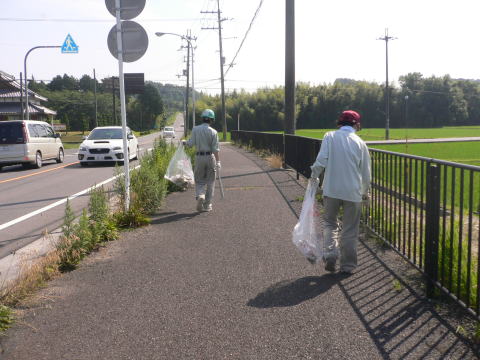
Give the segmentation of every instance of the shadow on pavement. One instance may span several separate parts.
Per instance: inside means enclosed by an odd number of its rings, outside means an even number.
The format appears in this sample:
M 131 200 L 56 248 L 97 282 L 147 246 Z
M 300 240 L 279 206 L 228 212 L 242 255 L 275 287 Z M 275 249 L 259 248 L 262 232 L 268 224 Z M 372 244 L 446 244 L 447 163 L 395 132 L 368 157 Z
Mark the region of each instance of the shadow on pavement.
M 254 172 L 239 174 L 226 176 L 222 176 L 222 179 L 235 178 L 247 176 L 251 176 L 260 174 L 264 174 L 272 172 L 285 172 L 290 170 L 282 169 L 272 169 L 270 170 L 269 170 Z
M 331 274 L 326 274 L 321 276 L 316 276 L 306 277 L 294 280 L 287 280 L 276 283 L 257 295 L 255 298 L 248 301 L 247 306 L 259 308 L 285 307 L 294 306 L 313 298 L 327 291 L 340 280 Z
M 470 350 L 471 344 L 456 334 L 456 329 L 440 314 L 435 309 L 435 305 L 419 295 L 391 271 L 386 264 L 369 248 L 364 244 L 359 246 L 359 267 L 354 275 L 342 281 L 337 284 L 372 338 L 384 359 L 398 359 L 402 358 L 423 359 L 427 358 L 444 359 L 458 359 L 475 358 L 474 349 Z
M 160 213 L 156 215 L 152 218 L 151 224 L 161 224 L 173 222 L 187 219 L 185 220 L 191 219 L 200 214 L 198 213 L 200 212 L 187 213 L 165 212 L 164 213 Z

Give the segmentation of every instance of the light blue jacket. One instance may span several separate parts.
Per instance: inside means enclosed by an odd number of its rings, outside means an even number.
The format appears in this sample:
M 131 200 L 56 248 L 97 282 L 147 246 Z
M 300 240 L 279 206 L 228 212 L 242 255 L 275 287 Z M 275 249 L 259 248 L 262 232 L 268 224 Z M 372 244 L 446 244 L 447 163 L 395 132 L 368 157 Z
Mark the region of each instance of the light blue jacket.
M 370 157 L 368 149 L 364 141 L 355 134 L 355 130 L 349 126 L 343 126 L 337 130 L 326 133 L 323 139 L 321 147 L 315 162 L 312 166 L 312 175 L 319 175 L 325 170 L 323 183 L 322 187 L 324 196 L 335 198 L 347 201 L 358 202 L 362 202 L 362 197 L 368 194 L 371 178 L 370 161 Z

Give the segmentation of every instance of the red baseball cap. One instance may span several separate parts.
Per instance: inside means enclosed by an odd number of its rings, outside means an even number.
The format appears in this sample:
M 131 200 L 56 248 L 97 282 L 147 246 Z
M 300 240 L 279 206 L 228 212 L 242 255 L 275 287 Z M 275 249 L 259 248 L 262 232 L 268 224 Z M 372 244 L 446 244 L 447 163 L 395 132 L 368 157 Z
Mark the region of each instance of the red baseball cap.
M 350 110 L 345 110 L 347 111 L 343 111 L 339 118 L 337 122 L 339 124 L 345 123 L 349 123 L 352 125 L 360 124 L 362 122 L 360 121 L 361 117 L 356 111 Z

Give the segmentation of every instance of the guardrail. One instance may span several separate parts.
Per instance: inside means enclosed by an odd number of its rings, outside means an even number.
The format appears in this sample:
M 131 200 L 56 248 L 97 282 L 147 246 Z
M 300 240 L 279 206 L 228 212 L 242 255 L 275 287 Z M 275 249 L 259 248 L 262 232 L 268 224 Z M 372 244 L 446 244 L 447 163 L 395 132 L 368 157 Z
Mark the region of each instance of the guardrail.
M 427 296 L 434 297 L 441 291 L 456 301 L 478 319 L 480 318 L 480 167 L 369 148 L 372 162 L 371 205 L 364 209 L 362 219 L 369 229 L 388 244 L 405 259 L 425 275 Z M 321 140 L 296 136 L 253 132 L 232 131 L 232 140 L 259 150 L 266 150 L 283 156 L 285 164 L 308 178 L 310 174 L 310 167 L 313 163 L 321 146 Z M 279 137 L 283 137 L 283 147 L 279 147 Z

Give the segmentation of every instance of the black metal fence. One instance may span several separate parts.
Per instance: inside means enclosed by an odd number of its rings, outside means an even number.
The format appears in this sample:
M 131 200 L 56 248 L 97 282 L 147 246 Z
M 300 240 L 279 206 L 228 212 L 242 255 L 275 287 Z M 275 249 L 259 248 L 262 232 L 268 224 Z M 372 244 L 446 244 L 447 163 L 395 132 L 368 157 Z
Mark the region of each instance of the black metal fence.
M 480 320 L 480 171 L 480 167 L 374 149 L 370 149 L 372 164 L 371 205 L 364 209 L 363 220 L 370 230 L 385 241 L 397 252 L 425 275 L 427 295 L 431 297 L 441 291 L 454 299 Z M 310 176 L 310 167 L 315 160 L 321 144 L 321 140 L 288 135 L 249 132 L 232 131 L 232 140 L 260 150 L 267 150 L 284 156 L 284 160 L 287 165 L 306 177 Z M 282 136 L 283 148 L 279 146 L 279 136 Z

